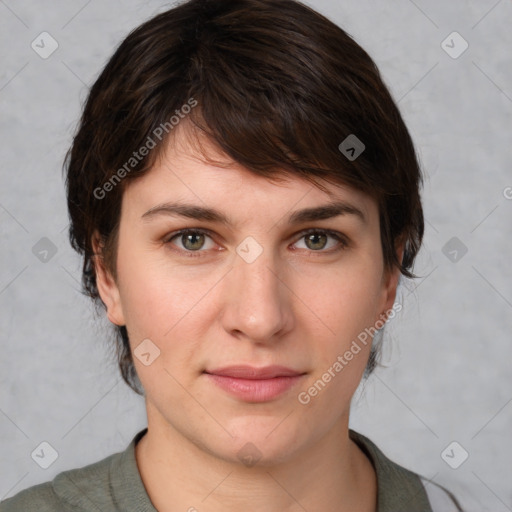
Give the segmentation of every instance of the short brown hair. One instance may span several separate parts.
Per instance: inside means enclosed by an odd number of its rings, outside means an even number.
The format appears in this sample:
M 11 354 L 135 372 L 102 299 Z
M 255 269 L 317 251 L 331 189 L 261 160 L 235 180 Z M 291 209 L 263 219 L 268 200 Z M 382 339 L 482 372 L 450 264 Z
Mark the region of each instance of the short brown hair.
M 312 9 L 295 0 L 189 0 L 148 20 L 129 34 L 117 49 L 90 90 L 74 140 L 66 156 L 65 165 L 68 208 L 71 219 L 69 233 L 71 245 L 84 257 L 82 281 L 84 292 L 102 305 L 97 289 L 91 238 L 96 229 L 100 235 L 103 259 L 114 277 L 120 209 L 124 185 L 147 172 L 161 153 L 172 130 L 170 119 L 185 105 L 197 102 L 186 118 L 232 159 L 254 173 L 273 180 L 283 175 L 303 177 L 325 191 L 318 180 L 355 187 L 376 199 L 379 207 L 381 238 L 385 269 L 397 267 L 404 276 L 413 277 L 412 267 L 423 238 L 424 222 L 420 196 L 422 177 L 411 138 L 399 111 L 370 56 L 342 29 Z M 141 392 L 130 349 L 126 326 L 118 326 L 116 343 L 118 360 L 123 379 L 137 394 Z M 351 134 L 364 143 L 364 151 L 355 159 L 350 159 L 338 147 Z M 377 361 L 377 352 L 373 349 L 364 376 L 370 375 Z M 155 144 L 150 151 L 134 160 L 134 152 L 149 144 L 150 138 Z M 399 262 L 396 250 L 399 241 L 405 244 L 403 259 Z

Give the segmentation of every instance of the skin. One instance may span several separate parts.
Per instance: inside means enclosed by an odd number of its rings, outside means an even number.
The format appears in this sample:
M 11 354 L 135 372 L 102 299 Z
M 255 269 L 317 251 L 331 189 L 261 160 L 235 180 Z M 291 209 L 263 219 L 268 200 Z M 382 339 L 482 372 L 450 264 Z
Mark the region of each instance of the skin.
M 399 271 L 384 271 L 377 203 L 367 195 L 350 187 L 329 185 L 330 195 L 296 176 L 278 184 L 257 176 L 230 160 L 206 140 L 202 143 L 209 156 L 226 165 L 220 166 L 206 162 L 191 144 L 185 129 L 179 129 L 156 165 L 143 177 L 128 184 L 123 194 L 118 243 L 117 280 L 96 257 L 97 285 L 111 322 L 127 326 L 132 351 L 147 337 L 160 349 L 160 355 L 148 366 L 133 357 L 144 390 L 149 430 L 136 447 L 137 465 L 149 496 L 158 511 L 247 511 L 284 512 L 310 510 L 375 512 L 377 504 L 376 474 L 368 458 L 348 436 L 350 402 L 362 376 L 370 351 L 370 342 L 305 406 L 296 397 L 318 380 L 349 347 L 357 335 L 380 320 L 394 303 Z M 203 370 L 244 363 L 259 367 L 278 363 L 306 373 L 295 387 L 269 402 L 252 403 L 236 398 L 210 382 Z M 176 200 L 221 210 L 233 220 L 234 226 L 162 214 L 143 219 L 142 214 L 159 204 Z M 297 225 L 287 225 L 288 216 L 296 210 L 323 205 L 340 199 L 363 211 L 366 223 L 353 214 Z M 250 235 L 264 250 L 250 265 L 236 253 L 236 248 Z M 304 228 L 330 229 L 346 236 L 346 247 L 331 237 L 318 239 L 308 245 Z M 184 228 L 208 228 L 212 234 L 188 244 L 182 235 L 168 241 L 173 233 Z M 248 442 L 256 447 L 261 457 L 251 468 L 243 464 L 236 453 Z

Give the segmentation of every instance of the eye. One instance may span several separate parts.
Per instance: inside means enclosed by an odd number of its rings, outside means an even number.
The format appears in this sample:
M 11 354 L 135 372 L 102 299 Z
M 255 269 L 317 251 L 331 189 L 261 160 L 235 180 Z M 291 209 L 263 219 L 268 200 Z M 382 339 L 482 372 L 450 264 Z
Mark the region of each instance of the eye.
M 185 229 L 170 235 L 164 240 L 164 243 L 173 246 L 177 246 L 176 251 L 192 257 L 202 256 L 202 252 L 213 249 L 215 245 L 208 230 L 198 229 Z M 305 248 L 311 252 L 324 253 L 332 253 L 346 248 L 348 244 L 344 236 L 340 233 L 328 230 L 313 228 L 302 232 L 301 231 L 299 240 L 305 240 Z M 329 238 L 337 242 L 329 246 Z M 210 244 L 206 243 L 210 239 Z M 172 242 L 176 239 L 177 243 Z
M 335 252 L 348 246 L 348 243 L 341 233 L 328 230 L 316 229 L 313 228 L 303 232 L 302 231 L 300 240 L 305 240 L 305 248 L 315 252 Z M 332 244 L 327 248 L 329 238 L 333 239 L 337 242 L 339 247 L 336 248 L 336 243 Z M 334 248 L 334 251 L 323 249 L 330 249 Z
M 211 249 L 212 246 L 204 248 L 205 240 L 206 238 L 211 239 L 207 231 L 199 229 L 186 229 L 172 235 L 164 241 L 166 242 L 164 243 L 174 245 L 172 242 L 176 238 L 181 244 L 181 248 L 178 244 L 178 247 L 181 251 L 189 253 L 198 252 L 202 252 L 201 249 Z M 196 254 L 187 254 L 194 257 Z

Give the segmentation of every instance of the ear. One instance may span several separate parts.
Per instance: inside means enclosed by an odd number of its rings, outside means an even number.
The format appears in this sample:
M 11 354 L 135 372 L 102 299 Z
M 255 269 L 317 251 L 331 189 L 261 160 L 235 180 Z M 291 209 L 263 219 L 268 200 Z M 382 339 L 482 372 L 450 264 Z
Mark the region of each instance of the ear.
M 106 267 L 103 255 L 104 246 L 100 243 L 100 237 L 97 231 L 95 231 L 91 240 L 94 253 L 93 260 L 96 278 L 96 285 L 100 296 L 107 309 L 107 316 L 112 323 L 120 326 L 125 325 L 125 321 L 118 286 L 110 272 Z
M 390 270 L 383 273 L 383 300 L 380 318 L 385 321 L 387 319 L 388 313 L 392 308 L 396 298 L 396 293 L 399 280 L 401 274 L 399 268 L 395 267 Z M 398 261 L 402 263 L 405 246 L 405 242 L 400 241 L 396 246 L 395 250 L 397 254 Z

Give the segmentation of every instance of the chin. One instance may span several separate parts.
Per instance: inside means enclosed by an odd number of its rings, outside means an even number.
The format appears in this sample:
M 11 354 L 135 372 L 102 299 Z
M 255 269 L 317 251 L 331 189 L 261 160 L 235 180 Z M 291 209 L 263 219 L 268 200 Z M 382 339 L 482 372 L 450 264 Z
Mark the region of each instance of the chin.
M 242 417 L 227 423 L 229 432 L 233 435 L 223 446 L 217 448 L 222 452 L 221 458 L 250 467 L 255 466 L 274 466 L 290 459 L 300 446 L 299 433 L 295 431 L 293 426 L 284 421 L 286 413 L 280 417 L 270 416 L 257 416 L 253 415 Z

